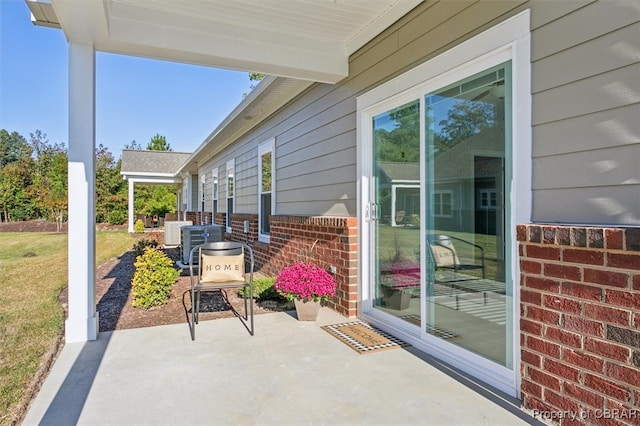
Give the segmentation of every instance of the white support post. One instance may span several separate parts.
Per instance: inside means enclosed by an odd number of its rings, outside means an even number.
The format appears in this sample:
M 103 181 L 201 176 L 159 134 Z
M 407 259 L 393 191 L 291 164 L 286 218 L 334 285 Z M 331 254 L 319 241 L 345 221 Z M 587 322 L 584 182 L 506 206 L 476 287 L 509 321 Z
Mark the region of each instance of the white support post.
M 98 314 L 96 310 L 95 292 L 96 278 L 95 251 L 95 52 L 92 44 L 69 41 L 69 113 L 68 190 L 69 219 L 68 232 L 68 294 L 69 314 L 65 326 L 66 342 L 79 342 L 97 339 L 98 329 Z
M 128 179 L 128 232 L 133 234 L 134 230 L 134 187 L 135 183 L 132 179 Z

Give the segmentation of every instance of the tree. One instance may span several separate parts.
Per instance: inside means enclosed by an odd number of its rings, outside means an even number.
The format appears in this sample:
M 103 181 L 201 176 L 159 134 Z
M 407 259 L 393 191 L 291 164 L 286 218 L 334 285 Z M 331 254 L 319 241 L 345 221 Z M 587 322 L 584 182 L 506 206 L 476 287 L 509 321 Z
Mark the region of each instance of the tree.
M 114 156 L 109 152 L 108 148 L 100 144 L 96 150 L 96 223 L 104 222 L 112 224 L 121 224 L 125 222 L 127 217 L 127 185 L 120 175 L 121 160 L 115 161 Z
M 265 76 L 265 74 L 261 73 L 251 72 L 250 74 L 249 72 L 249 77 L 250 81 L 258 81 L 258 82 L 263 80 Z M 252 84 L 250 85 L 250 89 L 252 89 L 256 87 L 257 83 L 256 84 Z
M 0 168 L 11 163 L 31 155 L 31 150 L 25 138 L 16 132 L 9 133 L 6 129 L 0 129 Z
M 20 220 L 24 219 L 33 212 L 34 206 L 29 196 L 29 189 L 31 185 L 31 170 L 32 166 L 31 149 L 25 138 L 16 132 L 9 133 L 6 129 L 0 129 L 0 221 L 8 222 L 14 219 Z
M 124 149 L 131 150 L 142 150 L 142 146 L 134 140 L 132 140 L 130 144 L 125 144 Z
M 0 168 L 0 205 L 3 221 L 6 222 L 25 219 L 33 207 L 27 189 L 31 187 L 30 157 L 27 161 L 16 161 Z
M 44 192 L 40 200 L 47 209 L 50 217 L 55 219 L 57 227 L 57 232 L 61 232 L 63 223 L 68 207 L 68 158 L 66 152 L 60 151 L 51 153 L 52 157 L 46 177 L 44 179 L 49 186 L 48 191 Z
M 135 187 L 134 206 L 135 211 L 143 214 L 150 215 L 164 216 L 167 213 L 174 213 L 177 202 L 176 194 L 177 190 L 175 185 L 140 185 Z M 158 134 L 156 134 L 147 145 L 147 150 L 162 151 L 171 151 L 170 146 L 165 137 Z M 135 141 L 131 143 L 134 145 Z
M 141 200 L 141 206 L 140 211 L 144 214 L 153 216 L 155 215 L 162 217 L 169 213 L 175 212 L 175 207 L 177 203 L 176 190 L 176 185 L 159 185 L 154 187 L 149 191 L 152 195 L 145 200 Z
M 420 158 L 420 103 L 416 101 L 396 108 L 383 115 L 376 118 L 376 128 L 374 134 L 374 145 L 376 161 L 380 163 L 391 162 L 417 163 Z M 381 214 L 385 216 L 391 215 L 392 196 L 390 188 L 379 188 L 379 194 L 378 201 L 381 207 Z M 419 175 L 414 178 L 419 179 Z
M 435 136 L 435 144 L 438 151 L 444 151 L 449 149 L 474 135 L 494 126 L 496 122 L 496 116 L 497 110 L 495 104 L 480 101 L 466 100 L 460 100 L 447 111 L 447 119 L 439 121 L 440 130 Z
M 169 143 L 167 143 L 166 138 L 158 134 L 154 135 L 150 141 L 147 145 L 147 150 L 160 151 L 172 151 Z
M 420 118 L 419 103 L 414 103 L 399 107 L 389 112 L 388 116 L 390 124 L 386 127 L 394 126 L 390 129 L 384 127 L 376 128 L 374 136 L 377 160 L 383 162 L 419 162 L 420 142 L 419 126 Z
M 262 73 L 253 72 L 249 72 L 249 80 L 253 82 L 253 81 L 257 81 L 258 82 L 262 80 L 263 80 L 266 75 Z M 257 86 L 257 82 L 256 84 L 251 83 L 249 88 L 252 90 Z M 247 97 L 249 93 L 243 93 L 242 98 L 243 99 Z
M 31 189 L 31 194 L 39 208 L 39 216 L 48 218 L 56 221 L 58 231 L 60 231 L 68 209 L 68 158 L 65 144 L 52 144 L 39 129 L 34 133 L 30 134 L 30 143 L 34 158 L 33 183 Z

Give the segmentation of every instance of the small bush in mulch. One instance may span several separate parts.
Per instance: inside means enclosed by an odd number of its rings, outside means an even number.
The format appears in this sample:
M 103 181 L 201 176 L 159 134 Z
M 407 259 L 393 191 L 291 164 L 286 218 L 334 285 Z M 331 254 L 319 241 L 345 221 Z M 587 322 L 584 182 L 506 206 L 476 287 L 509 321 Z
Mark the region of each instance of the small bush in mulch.
M 277 293 L 274 287 L 275 278 L 271 277 L 256 277 L 253 281 L 253 298 L 259 301 L 263 301 L 270 300 L 283 302 L 285 299 Z M 238 292 L 238 297 L 244 297 L 244 293 L 250 291 L 246 288 L 241 288 Z
M 173 285 L 179 276 L 180 272 L 173 267 L 173 262 L 166 254 L 159 250 L 151 247 L 146 247 L 142 255 L 138 256 L 134 265 L 136 269 L 131 283 L 133 300 L 132 301 L 133 306 L 147 309 L 155 306 L 167 304 Z
M 134 255 L 136 258 L 144 253 L 144 250 L 149 247 L 152 248 L 157 248 L 158 244 L 158 241 L 154 239 L 150 238 L 142 238 L 135 243 L 133 247 Z
M 145 229 L 145 227 L 144 222 L 140 219 L 138 219 L 134 224 L 134 232 L 137 233 L 144 233 Z

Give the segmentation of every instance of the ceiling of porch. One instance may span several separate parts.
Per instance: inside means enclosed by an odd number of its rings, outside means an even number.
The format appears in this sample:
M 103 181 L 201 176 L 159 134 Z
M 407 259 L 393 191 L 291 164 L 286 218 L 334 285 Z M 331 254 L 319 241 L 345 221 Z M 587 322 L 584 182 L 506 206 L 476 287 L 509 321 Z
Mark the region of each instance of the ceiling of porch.
M 62 28 L 69 41 L 92 43 L 97 51 L 108 52 L 268 74 L 320 82 L 335 83 L 348 76 L 348 57 L 423 0 L 297 0 L 245 1 L 213 0 L 202 1 L 148 0 L 26 0 L 36 24 Z

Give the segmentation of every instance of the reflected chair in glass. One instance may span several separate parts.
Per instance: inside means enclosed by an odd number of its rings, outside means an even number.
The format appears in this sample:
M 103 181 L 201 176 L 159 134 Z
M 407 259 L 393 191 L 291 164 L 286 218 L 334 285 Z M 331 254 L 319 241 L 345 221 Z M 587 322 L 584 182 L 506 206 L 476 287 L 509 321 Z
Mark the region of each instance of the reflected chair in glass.
M 244 300 L 244 315 L 239 314 L 232 306 L 233 314 L 238 317 L 252 337 L 254 333 L 253 279 L 254 263 L 254 255 L 250 246 L 237 242 L 225 241 L 206 243 L 195 247 L 190 251 L 189 264 L 191 287 L 191 314 L 188 318 L 192 340 L 195 340 L 195 327 L 198 323 L 200 308 L 200 297 L 202 292 L 222 292 L 226 295 L 226 290 L 243 288 Z M 199 259 L 195 263 L 194 259 Z
M 485 279 L 485 259 L 484 250 L 481 246 L 459 238 L 448 235 L 430 235 L 427 239 L 429 250 L 433 261 L 437 269 L 446 269 L 453 270 L 457 274 L 462 271 L 481 270 L 482 279 Z M 454 241 L 480 249 L 480 263 L 472 262 L 461 262 L 453 242 Z M 463 276 L 453 281 L 464 280 Z M 475 277 L 470 277 L 466 279 L 472 279 Z

